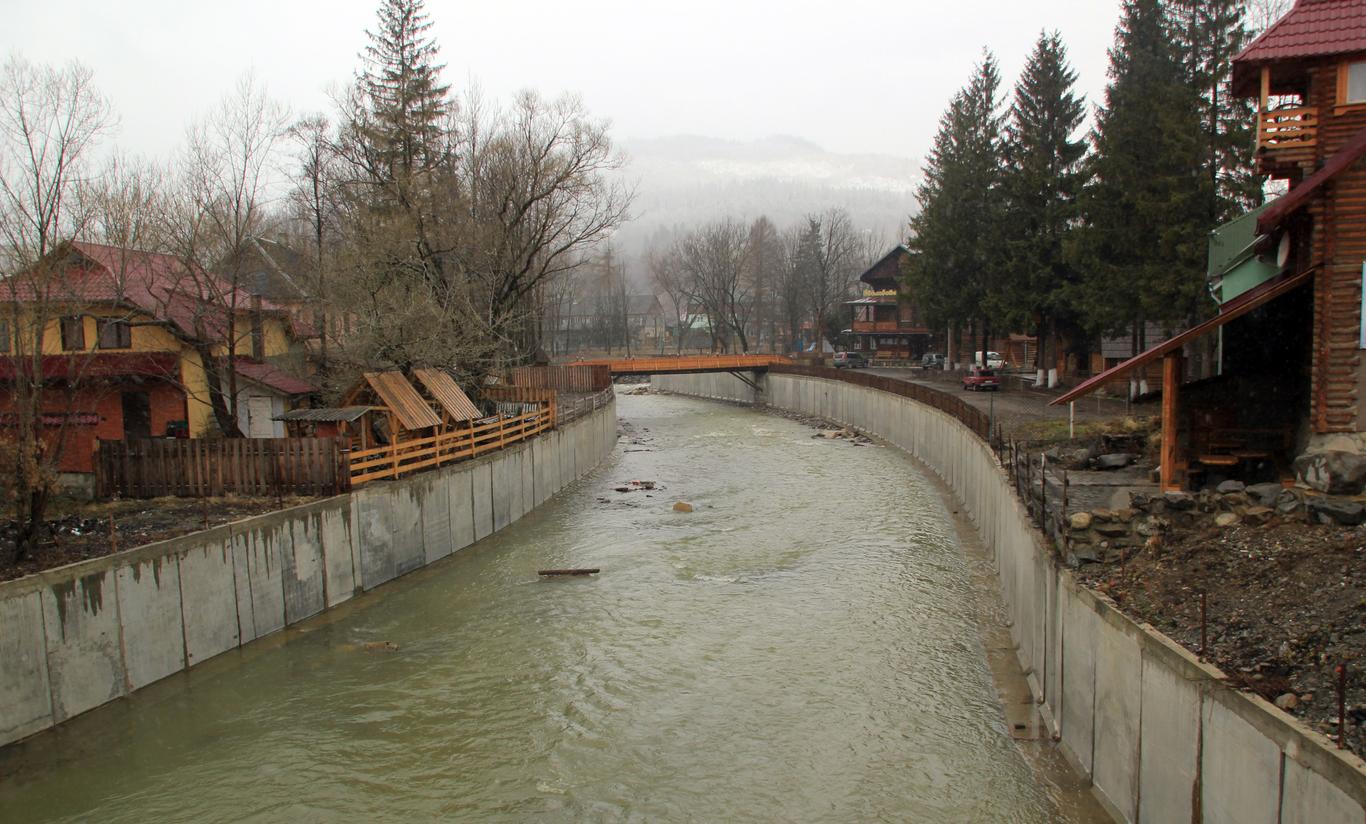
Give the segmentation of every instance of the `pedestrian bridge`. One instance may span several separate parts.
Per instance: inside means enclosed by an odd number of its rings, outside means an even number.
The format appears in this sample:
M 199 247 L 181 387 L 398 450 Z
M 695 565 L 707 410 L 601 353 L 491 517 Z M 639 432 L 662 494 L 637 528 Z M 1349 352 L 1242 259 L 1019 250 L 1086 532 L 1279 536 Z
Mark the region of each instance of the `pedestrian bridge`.
M 766 371 L 773 364 L 792 364 L 792 360 L 786 356 L 774 354 L 745 354 L 735 355 L 668 356 L 639 358 L 603 359 L 576 361 L 573 365 L 607 366 L 614 377 L 622 375 L 680 374 L 715 372 Z

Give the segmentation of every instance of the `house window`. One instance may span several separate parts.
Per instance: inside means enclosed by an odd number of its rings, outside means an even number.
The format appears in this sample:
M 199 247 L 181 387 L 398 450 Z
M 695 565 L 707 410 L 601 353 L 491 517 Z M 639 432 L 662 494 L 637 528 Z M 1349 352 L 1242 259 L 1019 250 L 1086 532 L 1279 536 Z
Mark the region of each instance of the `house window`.
M 5 320 L 0 320 L 0 354 L 9 354 L 11 351 L 11 339 L 9 322 Z
M 264 345 L 263 324 L 261 314 L 253 312 L 251 316 L 251 357 L 258 361 L 264 360 Z
M 85 347 L 83 318 L 76 316 L 61 318 L 60 326 L 62 349 L 66 351 L 83 351 Z
M 131 349 L 131 327 L 127 321 L 111 319 L 97 319 L 96 323 L 97 335 L 97 349 Z
M 1343 78 L 1345 88 L 1342 93 L 1341 102 L 1349 104 L 1354 103 L 1366 103 L 1366 62 L 1356 62 L 1347 65 Z

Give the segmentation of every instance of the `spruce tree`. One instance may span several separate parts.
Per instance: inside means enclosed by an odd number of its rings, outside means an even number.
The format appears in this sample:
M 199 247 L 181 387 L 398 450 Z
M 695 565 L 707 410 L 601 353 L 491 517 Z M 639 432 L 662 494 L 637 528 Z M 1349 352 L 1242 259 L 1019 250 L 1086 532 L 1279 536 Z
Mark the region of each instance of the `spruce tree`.
M 424 10 L 423 0 L 383 0 L 378 11 L 378 28 L 367 32 L 370 42 L 362 55 L 364 67 L 357 81 L 367 116 L 358 136 L 367 145 L 372 174 L 388 183 L 407 184 L 446 161 L 449 137 L 445 122 L 450 110 L 449 86 L 440 83 L 439 47 L 429 33 L 432 25 Z
M 1251 100 L 1234 96 L 1231 87 L 1232 61 L 1251 38 L 1245 22 L 1246 0 L 1170 0 L 1174 40 L 1187 83 L 1199 100 L 1203 140 L 1203 173 L 1209 180 L 1207 209 L 1211 228 L 1238 215 L 1261 201 L 1261 179 L 1254 171 L 1254 107 Z
M 1093 176 L 1081 199 L 1084 225 L 1073 233 L 1072 262 L 1086 274 L 1079 304 L 1091 331 L 1110 333 L 1132 331 L 1134 351 L 1144 348 L 1143 326 L 1146 320 L 1188 322 L 1202 311 L 1210 181 L 1201 173 L 1204 159 L 1199 99 L 1186 81 L 1161 0 L 1124 0 L 1113 46 L 1105 104 L 1097 113 L 1090 170 Z
M 1006 253 L 1002 271 L 1005 281 L 994 297 L 1001 304 L 997 313 L 1019 327 L 1035 330 L 1039 343 L 1036 369 L 1047 369 L 1045 347 L 1059 325 L 1070 330 L 1076 321 L 1070 305 L 1076 289 L 1076 273 L 1064 256 L 1064 240 L 1078 217 L 1077 199 L 1086 175 L 1081 163 L 1087 144 L 1075 135 L 1085 116 L 1084 102 L 1074 91 L 1077 75 L 1068 62 L 1060 34 L 1042 32 L 1015 88 L 1004 150 L 1005 164 L 1002 187 L 1006 203 L 1002 232 Z
M 928 321 L 938 326 L 974 321 L 981 334 L 983 352 L 988 348 L 991 295 L 1001 287 L 995 275 L 1002 261 L 1000 184 L 1003 116 L 999 104 L 1000 77 L 994 57 L 987 51 L 969 83 L 955 95 L 941 119 L 936 139 L 923 171 L 923 180 L 917 194 L 922 209 L 911 221 L 913 255 L 905 273 L 909 287 L 925 308 Z

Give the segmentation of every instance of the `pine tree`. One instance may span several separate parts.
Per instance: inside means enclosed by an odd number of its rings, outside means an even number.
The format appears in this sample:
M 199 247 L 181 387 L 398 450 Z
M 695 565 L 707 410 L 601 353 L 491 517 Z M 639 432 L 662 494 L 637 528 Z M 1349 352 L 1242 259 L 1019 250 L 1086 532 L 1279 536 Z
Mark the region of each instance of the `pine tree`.
M 439 78 L 443 65 L 436 63 L 440 49 L 429 33 L 432 25 L 424 10 L 423 0 L 383 0 L 378 12 L 378 27 L 366 33 L 370 41 L 363 54 L 364 67 L 356 82 L 367 115 L 357 137 L 365 143 L 372 174 L 383 182 L 404 185 L 445 162 L 449 152 L 445 121 L 450 111 L 449 86 L 441 83 Z
M 1003 220 L 1006 255 L 1002 271 L 1007 281 L 997 295 L 1002 305 L 998 312 L 1018 327 L 1034 329 L 1039 341 L 1036 369 L 1046 369 L 1045 345 L 1059 324 L 1070 328 L 1074 319 L 1069 307 L 1076 285 L 1076 272 L 1064 256 L 1064 239 L 1078 217 L 1077 199 L 1086 177 L 1081 162 L 1087 150 L 1084 140 L 1074 137 L 1085 116 L 1084 102 L 1074 91 L 1077 75 L 1067 62 L 1066 50 L 1058 32 L 1041 34 L 1016 86 L 1004 150 L 1005 164 L 1002 188 L 1007 206 Z
M 923 171 L 923 181 L 917 192 L 921 210 L 911 221 L 913 255 L 905 273 L 909 288 L 923 304 L 928 321 L 938 326 L 977 320 L 985 352 L 993 295 L 1001 286 L 995 274 L 1003 259 L 1001 239 L 1001 161 L 1003 120 L 998 99 L 1000 78 L 994 57 L 987 51 L 969 83 L 955 95 L 941 119 L 935 141 Z
M 1235 96 L 1231 89 L 1232 61 L 1251 37 L 1245 23 L 1246 0 L 1170 0 L 1174 40 L 1187 82 L 1199 99 L 1203 134 L 1204 174 L 1209 180 L 1208 214 L 1211 228 L 1234 217 L 1261 201 L 1261 180 L 1254 170 L 1254 108 L 1251 100 Z
M 1092 331 L 1113 333 L 1132 330 L 1135 350 L 1144 348 L 1143 331 L 1145 320 L 1191 321 L 1202 310 L 1203 274 L 1211 184 L 1201 172 L 1204 159 L 1199 99 L 1186 81 L 1161 0 L 1124 0 L 1111 59 L 1105 105 L 1098 111 L 1090 167 L 1093 178 L 1082 194 L 1083 225 L 1073 236 L 1071 260 L 1086 276 L 1078 305 Z

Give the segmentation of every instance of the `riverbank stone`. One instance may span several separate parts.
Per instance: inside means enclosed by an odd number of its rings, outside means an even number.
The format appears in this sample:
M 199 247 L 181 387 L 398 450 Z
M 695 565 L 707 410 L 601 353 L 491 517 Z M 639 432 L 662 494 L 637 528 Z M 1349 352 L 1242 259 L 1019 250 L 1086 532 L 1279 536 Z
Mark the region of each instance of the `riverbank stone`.
M 1352 526 L 1361 524 L 1366 513 L 1366 507 L 1359 503 L 1335 498 L 1310 498 L 1307 502 L 1307 508 L 1311 515 L 1315 515 L 1322 524 L 1335 523 L 1339 525 Z
M 1278 497 L 1284 488 L 1278 483 L 1262 483 L 1247 486 L 1244 491 L 1261 506 L 1266 507 L 1274 506 Z
M 1310 487 L 1325 494 L 1340 495 L 1356 495 L 1366 489 L 1366 455 L 1344 451 L 1334 450 L 1302 455 L 1294 461 L 1296 476 Z

